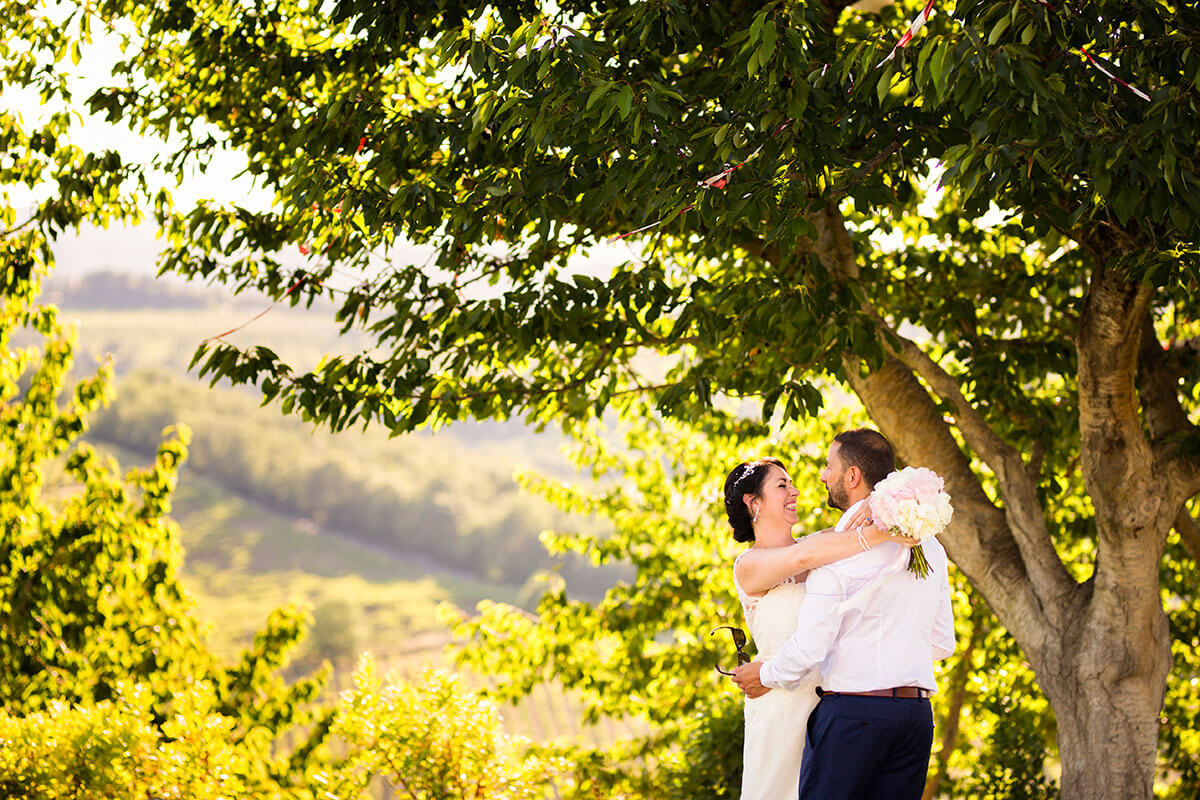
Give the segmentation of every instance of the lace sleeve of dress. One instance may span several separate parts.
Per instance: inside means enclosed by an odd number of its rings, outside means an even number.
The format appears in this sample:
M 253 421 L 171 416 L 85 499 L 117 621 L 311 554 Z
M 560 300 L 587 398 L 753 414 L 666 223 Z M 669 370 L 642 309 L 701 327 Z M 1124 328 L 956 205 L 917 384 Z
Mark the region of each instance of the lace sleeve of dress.
M 736 592 L 746 615 L 749 618 L 760 600 L 766 593 L 757 596 L 751 595 L 745 592 L 737 578 L 736 567 L 741 558 L 751 551 L 750 547 L 736 557 L 733 566 L 733 581 Z M 792 575 L 785 578 L 776 585 L 792 584 L 801 582 L 796 575 Z
M 743 608 L 744 614 L 748 620 L 751 616 L 761 597 L 757 597 L 749 595 L 744 591 L 737 577 L 737 564 L 746 553 L 751 552 L 749 548 L 736 557 L 731 571 L 733 576 L 733 584 L 739 600 Z

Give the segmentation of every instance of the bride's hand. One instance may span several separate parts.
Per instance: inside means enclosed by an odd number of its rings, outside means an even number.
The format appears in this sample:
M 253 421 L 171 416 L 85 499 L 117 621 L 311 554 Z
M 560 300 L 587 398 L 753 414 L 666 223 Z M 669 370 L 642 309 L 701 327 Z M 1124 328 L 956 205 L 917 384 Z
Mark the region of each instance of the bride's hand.
M 900 534 L 892 534 L 872 524 L 864 524 L 861 530 L 862 536 L 869 546 L 873 547 L 884 542 L 890 541 L 907 548 L 915 547 L 921 542 L 917 539 Z
M 847 520 L 843 530 L 855 530 L 860 526 L 865 527 L 871 523 L 871 512 L 868 503 L 865 502 L 860 504 L 853 514 Z

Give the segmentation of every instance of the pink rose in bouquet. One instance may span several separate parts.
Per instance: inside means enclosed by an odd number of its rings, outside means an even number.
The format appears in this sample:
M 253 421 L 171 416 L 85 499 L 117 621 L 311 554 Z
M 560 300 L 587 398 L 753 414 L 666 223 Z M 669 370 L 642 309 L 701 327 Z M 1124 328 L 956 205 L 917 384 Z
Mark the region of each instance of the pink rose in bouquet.
M 874 522 L 894 535 L 901 535 L 921 541 L 940 534 L 950 522 L 953 511 L 949 495 L 944 492 L 944 480 L 930 469 L 919 467 L 907 467 L 893 472 L 875 486 L 868 502 Z M 909 570 L 923 578 L 928 575 L 929 565 L 919 544 L 910 551 Z

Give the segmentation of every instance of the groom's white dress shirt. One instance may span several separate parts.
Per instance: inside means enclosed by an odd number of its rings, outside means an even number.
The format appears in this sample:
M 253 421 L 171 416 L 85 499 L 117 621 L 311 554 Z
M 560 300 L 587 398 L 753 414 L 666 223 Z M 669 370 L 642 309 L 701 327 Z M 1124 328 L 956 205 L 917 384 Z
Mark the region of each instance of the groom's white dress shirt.
M 889 541 L 847 559 L 813 570 L 807 580 L 807 595 L 798 612 L 798 628 L 776 656 L 763 665 L 759 678 L 764 687 L 791 688 L 814 670 L 820 670 L 822 689 L 837 692 L 856 692 L 907 686 L 936 690 L 932 661 L 950 656 L 956 648 L 945 551 L 935 537 L 922 544 L 931 571 L 924 580 L 907 570 L 907 550 Z M 867 587 L 871 588 L 855 602 L 843 603 Z M 844 513 L 838 529 L 856 507 L 857 503 Z M 904 568 L 896 569 L 897 559 L 903 557 Z

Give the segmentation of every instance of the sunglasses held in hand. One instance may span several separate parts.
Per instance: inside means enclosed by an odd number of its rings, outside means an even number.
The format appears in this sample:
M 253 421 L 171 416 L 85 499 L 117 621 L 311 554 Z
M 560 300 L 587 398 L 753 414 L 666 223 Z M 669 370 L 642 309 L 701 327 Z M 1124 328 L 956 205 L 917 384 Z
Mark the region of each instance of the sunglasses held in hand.
M 737 654 L 737 665 L 741 666 L 748 663 L 752 660 L 750 655 L 744 649 L 747 643 L 747 639 L 745 633 L 738 627 L 725 625 L 727 626 L 719 626 L 710 631 L 710 636 L 714 635 L 718 630 L 725 629 L 730 630 Z M 735 673 L 722 669 L 718 664 L 716 667 L 717 671 L 725 675 L 731 676 Z

